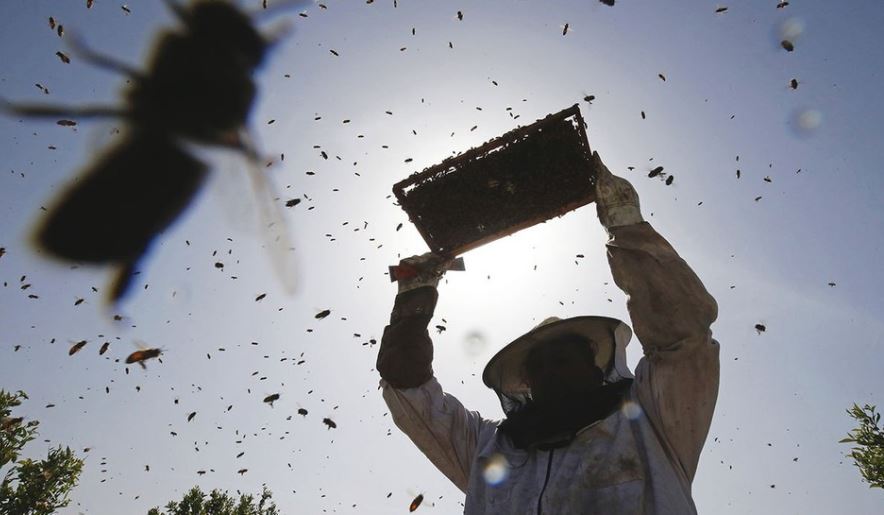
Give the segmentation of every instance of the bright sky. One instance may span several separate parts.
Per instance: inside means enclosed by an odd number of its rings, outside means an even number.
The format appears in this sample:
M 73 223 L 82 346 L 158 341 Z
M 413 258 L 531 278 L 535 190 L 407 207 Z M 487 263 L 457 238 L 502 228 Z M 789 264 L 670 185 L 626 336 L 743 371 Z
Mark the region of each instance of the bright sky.
M 641 196 L 644 214 L 693 267 L 720 304 L 714 335 L 721 343 L 722 376 L 718 407 L 692 490 L 700 513 L 880 513 L 884 497 L 864 484 L 839 441 L 855 424 L 844 411 L 854 402 L 884 404 L 882 362 L 884 180 L 880 170 L 884 107 L 880 96 L 884 3 L 795 0 L 780 10 L 776 0 L 744 2 L 622 0 L 610 8 L 594 0 L 508 1 L 326 1 L 327 9 L 309 6 L 301 18 L 292 10 L 261 23 L 268 30 L 284 19 L 295 26 L 255 78 L 261 92 L 250 123 L 266 154 L 286 158 L 265 170 L 280 199 L 303 198 L 298 206 L 283 209 L 292 243 L 297 292 L 288 296 L 271 266 L 254 206 L 257 201 L 241 160 L 227 153 L 201 153 L 217 173 L 186 215 L 161 237 L 115 323 L 102 302 L 109 269 L 68 267 L 35 254 L 26 240 L 43 207 L 113 139 L 120 121 L 83 121 L 74 129 L 47 122 L 0 117 L 0 246 L 7 250 L 0 260 L 0 388 L 26 391 L 32 398 L 18 413 L 41 421 L 40 438 L 28 447 L 30 456 L 44 455 L 49 445 L 71 445 L 87 463 L 67 513 L 143 513 L 194 486 L 256 493 L 266 483 L 284 513 L 404 513 L 415 494 L 426 495 L 421 512 L 460 513 L 463 497 L 394 427 L 377 388 L 376 351 L 395 294 L 385 267 L 427 248 L 390 196 L 392 184 L 417 170 L 579 101 L 591 144 L 614 172 L 631 180 Z M 591 206 L 466 254 L 467 271 L 448 274 L 433 323 L 448 328 L 435 336 L 435 372 L 448 391 L 490 419 L 502 416 L 495 395 L 480 383 L 481 368 L 495 351 L 549 315 L 601 314 L 627 319 L 624 296 L 613 285 L 604 255 L 605 236 Z M 8 99 L 60 103 L 119 103 L 123 78 L 85 65 L 64 40 L 76 33 L 93 47 L 136 65 L 144 61 L 158 32 L 175 24 L 162 2 L 129 0 L 127 15 L 119 0 L 74 1 L 6 0 L 0 3 L 0 96 Z M 139 341 L 166 351 L 144 371 L 121 363 Z M 657 164 L 676 177 L 671 187 L 646 173 Z M 63 39 L 48 27 L 49 15 L 65 26 Z M 89 343 L 71 358 L 67 349 L 82 338 Z M 282 397 L 272 408 L 260 401 L 277 391 Z M 779 45 L 785 34 L 795 43 L 791 54 Z M 641 349 L 634 340 L 629 355 L 634 366 Z M 58 49 L 72 55 L 69 65 L 55 57 Z M 111 341 L 109 353 L 98 356 L 103 341 Z

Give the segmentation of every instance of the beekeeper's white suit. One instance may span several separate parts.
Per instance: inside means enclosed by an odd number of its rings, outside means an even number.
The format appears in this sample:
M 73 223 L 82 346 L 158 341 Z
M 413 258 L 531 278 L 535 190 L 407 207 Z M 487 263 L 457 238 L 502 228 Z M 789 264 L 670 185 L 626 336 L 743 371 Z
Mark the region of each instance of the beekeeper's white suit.
M 379 356 L 383 395 L 396 424 L 454 485 L 466 493 L 464 514 L 696 514 L 690 488 L 712 417 L 719 384 L 719 345 L 711 336 L 710 326 L 717 316 L 717 306 L 698 278 L 663 237 L 640 217 L 637 196 L 629 183 L 604 169 L 600 173 L 597 201 L 600 219 L 609 232 L 608 259 L 616 283 L 628 296 L 627 307 L 644 355 L 635 370 L 635 378 L 618 410 L 580 430 L 566 445 L 546 450 L 539 448 L 519 449 L 498 429 L 499 424 L 464 408 L 458 400 L 445 393 L 432 374 L 401 380 Z M 424 286 L 399 294 L 392 324 L 416 316 L 426 327 L 435 305 L 436 289 Z M 625 347 L 632 333 L 626 325 L 607 318 L 613 353 L 604 369 L 608 383 L 632 376 L 625 362 Z M 506 401 L 518 400 L 527 388 L 489 372 L 500 354 L 489 365 L 482 378 L 500 394 L 506 412 L 513 407 Z M 490 465 L 498 467 L 505 462 L 505 479 L 484 474 Z

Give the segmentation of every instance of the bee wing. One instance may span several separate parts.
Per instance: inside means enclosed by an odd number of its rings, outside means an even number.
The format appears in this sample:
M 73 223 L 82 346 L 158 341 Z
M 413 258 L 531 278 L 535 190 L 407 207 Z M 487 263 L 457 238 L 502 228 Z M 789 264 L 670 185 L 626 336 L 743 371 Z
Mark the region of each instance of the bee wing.
M 260 230 L 274 270 L 288 295 L 295 293 L 297 281 L 296 262 L 294 257 L 292 240 L 289 235 L 288 226 L 283 215 L 280 205 L 280 201 L 271 182 L 266 176 L 253 152 L 251 156 L 247 156 L 249 175 L 259 214 L 261 226 Z
M 273 273 L 282 284 L 285 291 L 292 295 L 296 290 L 296 264 L 292 250 L 292 243 L 281 207 L 273 186 L 265 174 L 265 169 L 247 133 L 243 130 L 239 135 L 236 147 L 237 152 L 234 160 L 223 159 L 216 178 L 212 183 L 213 194 L 220 195 L 223 199 L 223 214 L 228 224 L 237 230 L 254 234 L 256 223 L 262 245 L 269 257 Z M 243 190 L 251 190 L 252 195 L 243 194 Z M 248 171 L 244 174 L 242 169 L 244 165 Z
M 82 179 L 64 191 L 50 210 L 48 217 L 39 222 L 34 234 L 36 245 L 56 256 L 64 259 L 99 263 L 113 262 L 134 263 L 145 251 L 155 236 L 177 218 L 188 205 L 204 181 L 207 169 L 202 163 L 188 154 L 177 144 L 165 136 L 136 131 L 111 148 L 82 174 Z

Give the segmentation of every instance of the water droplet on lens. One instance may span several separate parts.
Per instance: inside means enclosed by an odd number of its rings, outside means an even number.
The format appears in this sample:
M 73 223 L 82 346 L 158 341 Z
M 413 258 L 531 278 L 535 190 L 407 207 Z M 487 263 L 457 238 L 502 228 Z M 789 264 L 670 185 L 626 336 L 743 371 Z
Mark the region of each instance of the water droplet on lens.
M 803 137 L 809 137 L 815 134 L 822 124 L 823 120 L 823 115 L 819 110 L 808 108 L 800 108 L 793 112 L 789 120 L 789 124 L 796 136 Z
M 630 401 L 625 401 L 621 408 L 624 415 L 631 420 L 635 420 L 639 418 L 642 414 L 642 409 L 638 403 Z
M 474 329 L 465 336 L 463 344 L 465 353 L 471 357 L 477 356 L 484 352 L 484 351 L 487 346 L 487 341 L 484 334 Z
M 495 454 L 490 457 L 483 470 L 483 477 L 488 484 L 494 486 L 501 484 L 508 477 L 510 467 L 505 457 L 501 454 Z

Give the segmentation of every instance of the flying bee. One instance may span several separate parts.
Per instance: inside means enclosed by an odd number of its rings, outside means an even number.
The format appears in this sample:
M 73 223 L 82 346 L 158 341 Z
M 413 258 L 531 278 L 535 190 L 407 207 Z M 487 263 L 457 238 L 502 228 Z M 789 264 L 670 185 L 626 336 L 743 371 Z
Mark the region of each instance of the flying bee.
M 158 348 L 149 348 L 145 349 L 141 349 L 130 354 L 125 361 L 126 364 L 138 363 L 143 369 L 146 369 L 145 361 L 149 359 L 158 358 L 162 354 L 162 350 Z
M 20 425 L 23 420 L 23 417 L 5 417 L 0 420 L 0 429 L 5 430 L 9 428 L 14 427 Z
M 424 499 L 424 495 L 422 494 L 418 494 L 413 500 L 410 505 L 409 508 L 409 512 L 413 512 L 416 511 L 423 501 Z
M 95 52 L 74 40 L 75 51 L 86 62 L 127 75 L 131 86 L 126 92 L 124 106 L 87 106 L 77 107 L 13 104 L 0 99 L 0 108 L 22 116 L 78 118 L 116 117 L 124 119 L 129 125 L 121 140 L 85 169 L 80 180 L 63 192 L 33 232 L 34 246 L 59 259 L 116 266 L 109 293 L 110 301 L 117 302 L 127 294 L 137 267 L 159 234 L 181 216 L 205 183 L 209 167 L 188 151 L 188 144 L 202 144 L 234 149 L 246 156 L 253 174 L 259 174 L 258 156 L 244 129 L 257 91 L 252 77 L 277 39 L 263 36 L 256 28 L 251 17 L 228 1 L 192 0 L 186 7 L 175 0 L 164 0 L 180 21 L 181 29 L 162 33 L 143 72 L 109 57 Z M 262 205 L 261 218 L 273 217 Z M 252 177 L 258 187 L 269 187 L 258 178 Z M 290 276 L 282 278 L 291 291 Z M 278 271 L 287 265 L 273 262 Z M 279 3 L 301 4 L 294 0 Z M 62 60 L 68 62 L 66 55 L 59 53 Z
M 69 356 L 71 356 L 75 354 L 81 350 L 87 343 L 86 339 L 75 343 L 69 350 Z

